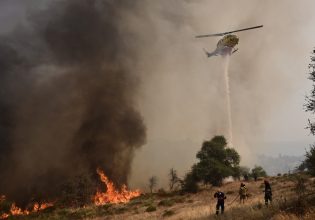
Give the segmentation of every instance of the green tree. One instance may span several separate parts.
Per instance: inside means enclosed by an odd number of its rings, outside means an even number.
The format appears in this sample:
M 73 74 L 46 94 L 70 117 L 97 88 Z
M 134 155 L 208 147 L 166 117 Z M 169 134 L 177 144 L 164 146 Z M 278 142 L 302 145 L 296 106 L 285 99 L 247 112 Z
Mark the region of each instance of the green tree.
M 309 65 L 309 77 L 308 77 L 312 82 L 313 83 L 312 87 L 313 87 L 310 95 L 308 96 L 306 96 L 306 104 L 304 105 L 305 109 L 307 112 L 311 112 L 314 116 L 315 112 L 315 50 L 313 50 L 313 52 L 311 56 L 311 62 Z M 310 130 L 311 134 L 315 135 L 315 122 L 309 119 L 308 122 L 309 126 L 308 127 Z
M 215 186 L 221 186 L 223 179 L 229 176 L 234 176 L 238 175 L 239 171 L 239 167 L 240 157 L 238 153 L 233 149 L 227 147 L 226 139 L 222 136 L 216 136 L 209 141 L 203 142 L 201 150 L 197 153 L 196 157 L 200 161 L 192 167 L 192 173 L 196 181 L 201 181 L 205 183 L 205 184 L 209 183 Z
M 245 181 L 248 181 L 248 178 L 250 174 L 250 168 L 249 168 L 245 166 L 239 166 L 237 171 L 234 177 L 238 179 L 241 179 L 239 178 L 243 177 Z
M 311 175 L 315 176 L 315 145 L 313 145 L 310 149 L 310 150 L 306 152 L 305 156 L 306 158 L 304 162 L 304 165 L 308 171 Z
M 266 177 L 267 175 L 266 171 L 260 166 L 255 165 L 255 166 L 251 171 L 251 175 L 255 180 L 259 177 Z
M 313 87 L 310 95 L 306 97 L 307 104 L 306 102 L 305 107 L 306 111 L 311 112 L 314 116 L 315 110 L 315 51 L 314 49 L 311 58 L 311 62 L 309 66 L 309 70 L 310 70 L 309 74 L 309 78 L 313 83 Z M 309 149 L 311 150 L 307 151 L 305 156 L 306 158 L 305 160 L 300 167 L 300 169 L 305 168 L 306 168 L 311 175 L 315 175 L 315 145 L 314 145 Z M 309 119 L 308 122 L 308 128 L 309 128 L 312 135 L 315 135 L 315 122 Z
M 198 184 L 198 179 L 196 175 L 192 170 L 185 175 L 184 180 L 180 181 L 181 185 L 181 190 L 185 192 L 193 193 L 197 193 L 199 189 Z
M 302 172 L 306 170 L 307 169 L 305 160 L 300 163 L 302 164 L 300 164 L 296 167 L 296 171 L 298 172 Z

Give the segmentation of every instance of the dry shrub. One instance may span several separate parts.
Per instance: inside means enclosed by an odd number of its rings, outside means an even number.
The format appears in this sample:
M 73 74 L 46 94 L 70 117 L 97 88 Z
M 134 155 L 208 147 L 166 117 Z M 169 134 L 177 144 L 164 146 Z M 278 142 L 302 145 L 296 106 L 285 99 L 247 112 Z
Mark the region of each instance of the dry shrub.
M 163 214 L 163 217 L 166 217 L 174 215 L 176 213 L 172 210 L 165 210 Z

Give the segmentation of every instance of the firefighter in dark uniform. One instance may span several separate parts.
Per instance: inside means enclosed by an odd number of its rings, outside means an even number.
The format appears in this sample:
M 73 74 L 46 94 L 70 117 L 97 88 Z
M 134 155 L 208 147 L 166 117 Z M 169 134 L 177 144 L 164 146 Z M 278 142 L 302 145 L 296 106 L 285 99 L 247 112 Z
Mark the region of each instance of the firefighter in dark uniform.
M 217 198 L 216 211 L 217 216 L 219 213 L 220 207 L 221 209 L 221 214 L 225 213 L 224 212 L 224 201 L 226 198 L 225 194 L 219 190 L 214 194 L 214 198 Z
M 270 184 L 267 180 L 264 180 L 265 188 L 264 193 L 265 191 L 265 205 L 268 206 L 268 202 L 272 203 L 270 202 L 272 202 L 272 192 Z

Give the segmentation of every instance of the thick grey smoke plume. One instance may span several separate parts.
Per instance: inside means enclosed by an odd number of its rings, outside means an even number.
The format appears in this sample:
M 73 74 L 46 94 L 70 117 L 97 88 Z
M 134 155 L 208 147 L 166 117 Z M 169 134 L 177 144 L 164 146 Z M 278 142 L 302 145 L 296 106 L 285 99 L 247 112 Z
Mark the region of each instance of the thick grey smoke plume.
M 0 46 L 0 148 L 0 193 L 21 204 L 25 204 L 30 199 L 40 195 L 42 200 L 58 194 L 60 184 L 70 178 L 83 173 L 94 173 L 97 167 L 102 168 L 108 176 L 118 184 L 126 183 L 129 173 L 134 150 L 145 143 L 145 127 L 140 114 L 135 107 L 135 97 L 139 82 L 130 64 L 136 65 L 136 54 L 130 39 L 134 40 L 132 33 L 122 32 L 120 29 L 123 24 L 123 11 L 127 9 L 131 12 L 136 5 L 136 1 L 108 1 L 68 0 L 66 1 L 57 1 L 41 11 L 32 14 L 25 27 L 21 27 L 9 35 L 1 37 Z

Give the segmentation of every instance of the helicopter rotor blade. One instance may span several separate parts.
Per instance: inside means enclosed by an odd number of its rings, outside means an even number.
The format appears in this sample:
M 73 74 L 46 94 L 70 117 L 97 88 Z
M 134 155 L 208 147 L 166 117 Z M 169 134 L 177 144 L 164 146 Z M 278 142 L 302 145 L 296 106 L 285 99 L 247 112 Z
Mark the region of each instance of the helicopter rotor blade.
M 232 33 L 244 31 L 253 29 L 262 28 L 263 26 L 264 25 L 260 25 L 258 26 L 250 27 L 248 28 L 240 29 L 228 32 L 223 33 L 224 35 Z
M 201 35 L 197 35 L 196 38 L 210 37 L 223 36 L 226 34 L 224 33 L 219 33 L 217 34 L 211 34 Z
M 242 29 L 235 30 L 233 31 L 220 33 L 214 34 L 200 35 L 196 36 L 196 38 L 211 37 L 218 36 L 222 36 L 232 33 L 244 31 L 258 28 L 262 28 L 264 26 L 262 25 L 258 25 L 260 26 L 256 26 Z

